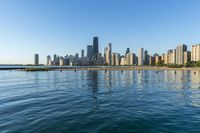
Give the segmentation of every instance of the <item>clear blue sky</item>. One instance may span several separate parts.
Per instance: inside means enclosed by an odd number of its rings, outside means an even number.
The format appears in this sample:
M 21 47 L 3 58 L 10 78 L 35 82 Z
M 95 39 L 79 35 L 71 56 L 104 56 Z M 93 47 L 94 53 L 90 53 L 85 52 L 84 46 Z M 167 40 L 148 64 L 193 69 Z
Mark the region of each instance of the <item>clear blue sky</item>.
M 110 41 L 113 45 L 113 51 L 124 53 L 126 48 L 130 47 L 131 51 L 137 53 L 138 47 L 143 47 L 151 53 L 155 52 L 160 53 L 166 52 L 169 48 L 175 48 L 178 44 L 183 43 L 187 44 L 190 48 L 193 43 L 200 43 L 200 12 L 199 8 L 200 4 L 200 0 L 0 0 L 0 63 L 33 63 L 33 54 L 36 53 L 40 54 L 41 63 L 46 63 L 46 55 L 59 54 L 59 55 L 80 53 L 80 49 L 86 49 L 87 45 L 92 44 L 92 40 L 93 36 L 99 36 L 100 50 L 102 53 L 104 48 Z

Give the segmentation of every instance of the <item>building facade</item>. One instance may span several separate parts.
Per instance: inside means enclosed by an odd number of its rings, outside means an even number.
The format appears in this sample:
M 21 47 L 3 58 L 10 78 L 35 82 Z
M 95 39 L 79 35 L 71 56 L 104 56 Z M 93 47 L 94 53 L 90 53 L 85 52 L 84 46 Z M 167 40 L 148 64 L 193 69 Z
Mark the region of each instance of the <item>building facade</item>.
M 98 57 L 99 50 L 98 37 L 94 37 L 93 40 L 93 56 L 96 61 L 97 59 L 97 55 Z
M 143 64 L 144 66 L 144 50 L 145 49 L 141 48 L 138 50 L 138 65 L 142 66 Z
M 39 54 L 35 54 L 34 57 L 34 65 L 37 65 L 35 66 L 39 65 Z
M 178 45 L 176 48 L 176 64 L 181 65 L 185 64 L 184 63 L 184 52 L 187 51 L 187 46 L 184 44 L 180 44 L 182 45 Z
M 105 64 L 109 66 L 112 64 L 112 54 L 111 56 L 112 50 L 112 44 L 110 43 L 109 42 L 108 47 L 105 48 L 105 56 L 104 54 L 105 58 Z
M 195 44 L 197 45 L 192 45 L 191 56 L 191 61 L 200 61 L 200 44 Z
M 186 64 L 186 63 L 191 61 L 191 52 L 189 51 L 185 51 L 184 54 L 184 64 Z
M 93 46 L 92 45 L 88 45 L 87 48 L 87 56 L 88 58 L 92 58 L 93 52 Z

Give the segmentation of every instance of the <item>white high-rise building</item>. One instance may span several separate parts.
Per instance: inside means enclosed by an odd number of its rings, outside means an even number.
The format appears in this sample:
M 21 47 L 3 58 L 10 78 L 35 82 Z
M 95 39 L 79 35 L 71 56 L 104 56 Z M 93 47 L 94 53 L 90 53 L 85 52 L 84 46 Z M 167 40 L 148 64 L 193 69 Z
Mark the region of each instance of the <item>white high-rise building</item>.
M 126 54 L 125 58 L 126 56 L 126 65 L 130 65 L 130 53 L 129 53 L 127 54 Z
M 197 45 L 192 45 L 191 56 L 191 61 L 200 61 L 200 44 L 195 44 Z
M 165 64 L 176 64 L 176 50 L 175 49 L 173 50 L 171 49 L 170 51 L 169 49 L 166 55 L 167 58 L 165 58 Z
M 112 53 L 112 61 L 111 65 L 114 66 L 115 66 L 116 62 L 115 64 L 116 59 L 115 61 L 116 57 L 115 53 Z
M 118 66 L 120 65 L 120 55 L 121 54 L 117 53 L 115 55 L 115 65 Z
M 187 51 L 187 46 L 183 44 L 179 45 L 178 45 L 176 49 L 176 64 L 181 65 L 185 64 L 184 63 L 184 52 Z
M 120 63 L 121 67 L 122 66 L 126 65 L 126 58 L 124 57 L 122 57 Z
M 176 64 L 176 51 L 175 48 L 171 54 L 171 64 Z
M 134 53 L 130 53 L 130 65 L 134 65 L 135 63 L 135 54 Z
M 140 65 L 140 66 L 144 64 L 144 49 L 142 48 L 141 47 L 138 51 L 138 65 Z
M 112 44 L 110 43 L 109 42 L 108 47 L 105 48 L 105 65 L 106 63 L 109 67 L 112 63 L 112 53 L 111 55 L 112 51 Z

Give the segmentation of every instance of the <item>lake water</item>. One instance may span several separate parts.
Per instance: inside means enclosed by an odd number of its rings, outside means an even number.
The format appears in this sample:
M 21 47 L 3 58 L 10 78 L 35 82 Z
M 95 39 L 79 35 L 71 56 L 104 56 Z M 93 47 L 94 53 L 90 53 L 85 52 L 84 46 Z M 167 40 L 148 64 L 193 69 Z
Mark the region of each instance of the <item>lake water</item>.
M 161 132 L 172 133 L 179 133 L 200 132 L 200 71 L 177 71 L 158 71 L 158 74 L 154 71 L 123 71 L 123 73 L 120 71 L 76 71 L 78 72 L 70 71 L 26 72 L 16 71 L 0 71 L 0 133 L 12 132 L 37 133 L 58 133 L 62 132 L 77 133 L 95 133 L 99 132 L 104 133 L 120 133 L 129 132 L 150 133 Z

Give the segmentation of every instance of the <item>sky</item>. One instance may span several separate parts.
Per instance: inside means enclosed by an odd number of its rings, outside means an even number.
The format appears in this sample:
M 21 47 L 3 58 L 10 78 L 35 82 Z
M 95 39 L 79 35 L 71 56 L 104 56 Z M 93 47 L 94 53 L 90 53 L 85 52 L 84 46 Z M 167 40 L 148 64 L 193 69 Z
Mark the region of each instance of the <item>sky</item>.
M 170 49 L 174 49 L 179 44 L 185 43 L 190 50 L 192 45 L 200 42 L 200 9 L 199 11 L 200 0 L 0 0 L 0 64 L 26 64 L 33 63 L 33 58 L 35 53 L 40 54 L 40 63 L 46 63 L 46 56 L 55 54 L 62 55 L 80 53 L 82 48 L 86 51 L 87 45 L 91 45 L 94 36 L 98 36 L 100 52 L 103 52 L 108 43 L 112 43 L 113 48 L 113 52 L 117 52 L 124 54 L 127 47 L 129 47 L 131 51 L 137 54 L 138 48 L 142 47 L 148 50 L 150 54 L 159 53 L 163 53 Z

